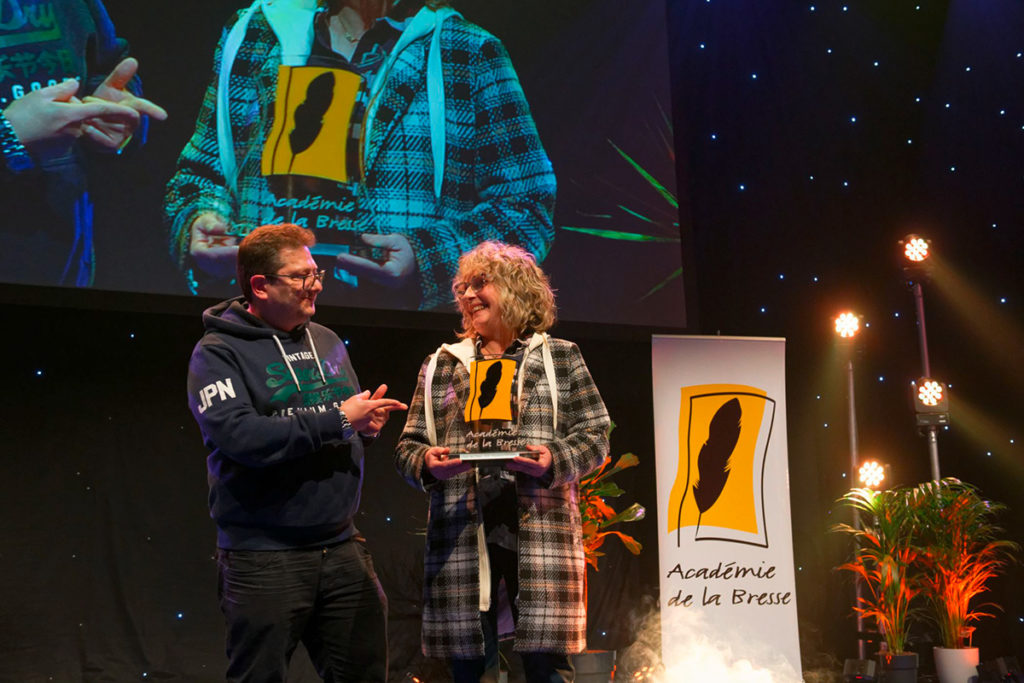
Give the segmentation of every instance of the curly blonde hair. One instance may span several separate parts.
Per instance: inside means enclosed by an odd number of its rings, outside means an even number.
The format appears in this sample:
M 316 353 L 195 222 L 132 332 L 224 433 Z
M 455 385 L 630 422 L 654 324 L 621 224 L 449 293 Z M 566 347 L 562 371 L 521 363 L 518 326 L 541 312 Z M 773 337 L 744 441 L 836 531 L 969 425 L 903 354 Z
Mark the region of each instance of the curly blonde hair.
M 526 332 L 543 333 L 552 327 L 557 319 L 554 292 L 546 275 L 537 264 L 534 256 L 523 248 L 494 241 L 486 241 L 460 256 L 457 272 L 453 284 L 468 280 L 478 275 L 483 275 L 495 285 L 499 303 L 501 320 L 517 337 Z M 462 310 L 462 330 L 458 337 L 474 339 L 478 336 L 467 313 Z

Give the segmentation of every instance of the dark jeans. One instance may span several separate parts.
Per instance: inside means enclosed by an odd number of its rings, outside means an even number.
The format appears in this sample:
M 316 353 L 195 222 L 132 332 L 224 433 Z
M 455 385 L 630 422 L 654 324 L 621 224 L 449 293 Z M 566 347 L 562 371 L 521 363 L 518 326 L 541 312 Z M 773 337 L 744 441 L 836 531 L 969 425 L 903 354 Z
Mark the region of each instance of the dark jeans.
M 451 659 L 451 665 L 454 683 L 497 683 L 499 668 L 498 615 L 499 594 L 502 578 L 509 598 L 513 619 L 518 621 L 518 611 L 516 607 L 516 597 L 518 593 L 518 553 L 489 545 L 488 551 L 491 568 L 491 609 L 481 613 L 481 626 L 483 631 L 485 652 L 483 657 L 468 659 Z M 525 677 L 528 683 L 569 683 L 573 681 L 575 672 L 568 655 L 548 652 L 518 652 L 522 659 Z
M 220 606 L 227 624 L 226 648 L 229 661 L 226 678 L 229 683 L 285 683 L 291 655 L 300 641 L 304 644 L 322 678 L 331 683 L 385 682 L 387 678 L 386 598 L 374 570 L 371 557 L 361 541 L 352 540 L 333 546 L 311 550 L 245 551 L 218 550 Z

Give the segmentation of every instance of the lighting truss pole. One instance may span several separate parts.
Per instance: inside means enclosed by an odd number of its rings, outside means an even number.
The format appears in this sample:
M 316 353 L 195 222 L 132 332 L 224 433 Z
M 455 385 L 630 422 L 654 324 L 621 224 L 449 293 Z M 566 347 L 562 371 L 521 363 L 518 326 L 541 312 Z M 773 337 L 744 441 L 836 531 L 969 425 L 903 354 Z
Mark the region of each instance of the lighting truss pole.
M 860 330 L 860 322 L 858 316 L 851 312 L 843 312 L 834 321 L 835 332 L 848 343 L 847 372 L 848 416 L 850 452 L 850 486 L 853 487 L 858 478 L 859 460 L 854 386 L 853 339 Z M 864 616 L 857 610 L 856 622 L 858 650 L 858 659 L 866 659 L 866 646 L 862 636 L 864 629 Z M 856 576 L 854 581 L 855 597 L 855 605 L 860 607 L 863 588 L 860 577 Z M 854 529 L 860 529 L 860 518 L 859 509 L 852 505 L 852 525 Z M 855 556 L 859 551 L 859 537 L 853 536 Z
M 857 481 L 859 465 L 858 438 L 855 405 L 854 378 L 854 368 L 851 348 L 851 356 L 847 361 L 848 411 L 850 462 L 850 476 L 851 484 Z M 858 659 L 866 659 L 866 646 L 862 635 L 864 631 L 864 616 L 858 610 L 856 618 L 857 628 Z M 862 583 L 858 575 L 854 581 L 855 593 L 855 605 L 860 606 L 863 589 Z M 853 505 L 852 513 L 854 529 L 860 529 L 859 509 Z M 859 545 L 856 535 L 854 540 L 856 552 Z
M 923 289 L 921 283 L 918 279 L 913 284 L 913 291 L 917 316 L 919 345 L 924 377 L 931 377 L 930 364 L 928 351 L 923 298 Z M 927 425 L 926 430 L 926 436 L 928 444 L 932 479 L 936 481 L 941 479 L 938 454 L 937 433 L 938 429 L 937 425 Z

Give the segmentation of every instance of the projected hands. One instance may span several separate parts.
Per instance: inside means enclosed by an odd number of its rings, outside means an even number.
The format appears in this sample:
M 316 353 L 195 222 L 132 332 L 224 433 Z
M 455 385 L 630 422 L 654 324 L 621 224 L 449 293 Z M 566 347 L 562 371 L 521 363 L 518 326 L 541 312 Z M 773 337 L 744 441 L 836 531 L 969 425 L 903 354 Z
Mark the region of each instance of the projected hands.
M 127 141 L 138 127 L 143 114 L 159 120 L 167 119 L 167 113 L 156 104 L 125 91 L 124 87 L 136 73 L 139 63 L 130 57 L 120 63 L 93 95 L 80 99 L 76 96 L 81 84 L 73 79 L 27 93 L 9 105 L 4 111 L 18 138 L 33 155 L 42 158 L 54 158 L 65 154 L 78 139 L 84 137 L 104 149 L 117 149 Z
M 402 286 L 415 274 L 417 266 L 411 245 L 403 235 L 397 234 L 376 235 L 367 234 L 360 236 L 368 246 L 380 248 L 387 257 L 381 262 L 349 254 L 338 254 L 337 259 L 338 267 L 381 286 L 395 288 Z M 229 278 L 234 275 L 239 241 L 237 236 L 232 234 L 228 220 L 219 214 L 207 212 L 200 215 L 192 222 L 189 251 L 196 264 L 204 272 L 215 277 Z
M 397 288 L 406 283 L 416 272 L 416 262 L 412 247 L 404 235 L 395 233 L 380 235 L 364 234 L 360 237 L 368 246 L 381 248 L 387 256 L 383 263 L 350 254 L 338 254 L 337 263 L 339 267 L 358 277 L 365 278 L 377 284 L 390 288 Z
M 238 247 L 238 237 L 230 233 L 230 226 L 225 218 L 213 212 L 208 212 L 200 214 L 192 223 L 189 252 L 198 267 L 204 272 L 216 277 L 227 278 L 234 276 Z
M 119 63 L 92 95 L 83 99 L 83 104 L 106 102 L 133 110 L 138 114 L 132 121 L 126 121 L 121 118 L 101 115 L 85 120 L 82 131 L 90 141 L 101 147 L 109 149 L 118 149 L 127 143 L 138 127 L 142 114 L 160 121 L 166 120 L 167 112 L 160 106 L 147 99 L 137 96 L 125 89 L 137 73 L 138 63 L 136 59 L 129 57 Z

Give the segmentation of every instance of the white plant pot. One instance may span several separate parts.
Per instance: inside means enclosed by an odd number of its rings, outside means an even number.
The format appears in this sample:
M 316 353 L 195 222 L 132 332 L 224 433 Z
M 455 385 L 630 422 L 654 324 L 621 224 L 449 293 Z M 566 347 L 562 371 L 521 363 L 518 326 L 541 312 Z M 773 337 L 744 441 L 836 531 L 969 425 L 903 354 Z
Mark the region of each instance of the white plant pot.
M 937 675 L 940 683 L 977 683 L 978 679 L 977 667 L 979 662 L 979 648 L 952 648 L 933 647 L 934 658 Z

